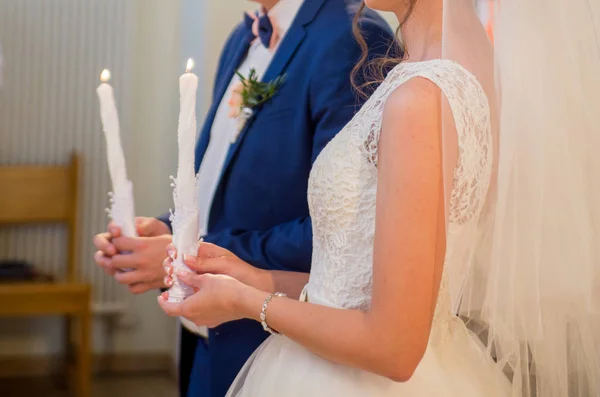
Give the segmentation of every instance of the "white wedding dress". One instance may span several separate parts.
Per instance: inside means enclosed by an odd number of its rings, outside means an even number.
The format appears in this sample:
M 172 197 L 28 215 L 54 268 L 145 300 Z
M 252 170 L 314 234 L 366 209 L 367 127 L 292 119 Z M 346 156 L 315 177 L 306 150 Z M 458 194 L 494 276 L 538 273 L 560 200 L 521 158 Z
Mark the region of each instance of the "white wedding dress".
M 489 186 L 492 170 L 492 140 L 489 108 L 487 98 L 476 78 L 461 66 L 451 61 L 435 60 L 419 63 L 403 63 L 396 67 L 353 119 L 324 149 L 315 163 L 310 177 L 308 194 L 313 226 L 314 243 L 311 275 L 303 297 L 312 303 L 339 308 L 368 310 L 371 301 L 376 205 L 378 144 L 383 110 L 387 97 L 397 88 L 411 78 L 420 77 L 428 79 L 440 87 L 448 100 L 454 117 L 458 140 L 458 156 L 450 202 L 445 266 L 429 344 L 423 359 L 412 378 L 406 383 L 397 383 L 375 374 L 333 363 L 318 356 L 285 336 L 272 336 L 260 346 L 241 371 L 227 395 L 234 397 L 287 397 L 336 396 L 353 397 L 402 396 L 503 397 L 510 394 L 509 382 L 461 320 L 452 314 L 449 286 L 449 274 L 462 271 L 466 252 L 472 249 L 475 230 Z M 364 340 L 364 348 L 369 349 L 369 340 Z

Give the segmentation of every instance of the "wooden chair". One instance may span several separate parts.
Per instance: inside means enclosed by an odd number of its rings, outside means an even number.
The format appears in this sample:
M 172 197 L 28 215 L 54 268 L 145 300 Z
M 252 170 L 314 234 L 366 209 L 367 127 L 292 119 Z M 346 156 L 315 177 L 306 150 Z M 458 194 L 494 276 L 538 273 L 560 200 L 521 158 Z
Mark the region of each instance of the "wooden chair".
M 77 264 L 77 252 L 80 233 L 78 229 L 78 183 L 80 163 L 78 156 L 74 154 L 68 166 L 12 166 L 0 167 L 0 225 L 18 225 L 48 223 L 66 224 L 68 231 L 68 258 L 65 281 L 56 282 L 0 283 L 0 316 L 34 316 L 57 315 L 65 316 L 67 322 L 65 336 L 66 355 L 68 366 L 68 379 L 76 397 L 90 397 L 91 369 L 91 285 L 78 281 Z

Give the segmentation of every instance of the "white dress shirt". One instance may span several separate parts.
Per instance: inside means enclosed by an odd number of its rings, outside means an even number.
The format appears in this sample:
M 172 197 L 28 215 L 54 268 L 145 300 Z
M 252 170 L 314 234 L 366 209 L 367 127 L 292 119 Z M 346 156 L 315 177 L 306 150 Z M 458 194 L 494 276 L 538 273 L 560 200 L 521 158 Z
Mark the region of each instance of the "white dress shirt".
M 210 134 L 210 141 L 200 166 L 198 174 L 198 189 L 199 225 L 200 235 L 206 234 L 212 201 L 222 172 L 224 164 L 232 139 L 238 133 L 238 120 L 229 117 L 230 109 L 228 103 L 233 87 L 239 80 L 238 76 L 234 75 L 220 103 L 213 122 Z M 259 79 L 263 76 L 270 64 L 276 52 L 278 47 L 270 50 L 265 47 L 259 39 L 255 39 L 250 46 L 247 56 L 238 69 L 242 76 L 248 76 L 251 69 L 255 69 Z M 294 20 L 304 0 L 281 0 L 267 13 L 280 37 L 279 44 L 283 40 Z M 182 324 L 193 333 L 203 336 L 207 336 L 207 329 L 203 327 L 198 327 L 190 321 L 182 318 Z

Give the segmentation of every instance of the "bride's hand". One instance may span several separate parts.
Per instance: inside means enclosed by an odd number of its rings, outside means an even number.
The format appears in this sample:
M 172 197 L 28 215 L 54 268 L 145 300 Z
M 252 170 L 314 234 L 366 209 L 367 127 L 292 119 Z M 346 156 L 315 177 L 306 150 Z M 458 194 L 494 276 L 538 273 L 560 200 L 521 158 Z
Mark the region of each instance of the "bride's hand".
M 215 327 L 223 323 L 243 318 L 239 306 L 243 289 L 252 288 L 229 276 L 207 274 L 199 275 L 191 273 L 178 273 L 177 277 L 186 284 L 192 287 L 196 293 L 179 303 L 168 303 L 168 292 L 164 292 L 158 299 L 158 303 L 167 315 L 186 318 L 198 325 Z
M 206 274 L 225 275 L 236 279 L 247 285 L 249 285 L 261 290 L 268 290 L 269 282 L 269 274 L 266 270 L 259 269 L 245 262 L 229 251 L 211 243 L 201 242 L 198 246 L 197 256 L 187 255 L 184 256 L 183 261 L 190 270 L 198 274 Z M 165 282 L 166 285 L 172 285 L 173 261 L 177 256 L 177 252 L 172 244 L 167 248 L 168 256 L 164 263 L 165 271 L 167 275 Z

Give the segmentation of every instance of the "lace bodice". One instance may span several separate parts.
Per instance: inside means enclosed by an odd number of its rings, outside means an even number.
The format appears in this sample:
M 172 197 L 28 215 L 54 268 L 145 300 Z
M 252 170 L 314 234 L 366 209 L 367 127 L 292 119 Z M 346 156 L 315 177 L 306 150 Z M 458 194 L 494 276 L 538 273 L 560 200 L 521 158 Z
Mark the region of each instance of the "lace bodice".
M 472 246 L 472 236 L 488 190 L 492 167 L 491 128 L 488 102 L 484 92 L 474 76 L 461 66 L 451 61 L 436 60 L 417 63 L 405 63 L 397 66 L 345 128 L 326 146 L 316 161 L 310 176 L 308 196 L 313 228 L 313 246 L 312 269 L 306 291 L 310 302 L 341 308 L 367 309 L 371 301 L 376 206 L 378 145 L 384 106 L 389 95 L 398 87 L 413 77 L 426 77 L 440 87 L 452 108 L 458 139 L 458 156 L 450 202 L 445 267 L 435 317 L 451 313 L 447 271 L 449 267 L 460 266 L 458 262 Z

